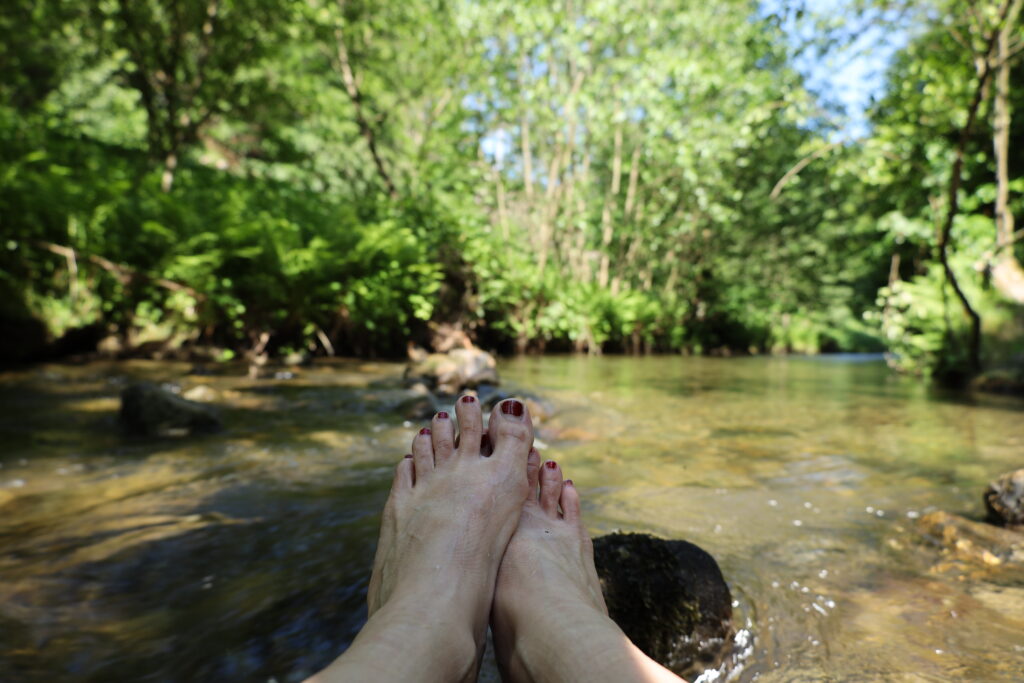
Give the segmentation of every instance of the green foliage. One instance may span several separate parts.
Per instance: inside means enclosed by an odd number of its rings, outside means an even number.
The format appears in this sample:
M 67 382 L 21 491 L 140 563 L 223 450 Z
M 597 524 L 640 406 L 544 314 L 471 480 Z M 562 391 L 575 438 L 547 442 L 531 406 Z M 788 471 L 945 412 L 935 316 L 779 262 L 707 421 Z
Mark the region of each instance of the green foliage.
M 235 352 L 257 347 L 365 354 L 400 353 L 409 337 L 424 337 L 428 322 L 463 322 L 484 344 L 508 350 L 817 352 L 879 350 L 881 338 L 905 368 L 926 371 L 957 361 L 964 326 L 935 263 L 935 233 L 974 66 L 936 11 L 913 12 L 920 29 L 891 66 L 888 89 L 872 111 L 874 130 L 869 140 L 841 143 L 792 63 L 792 49 L 777 20 L 741 0 L 688 5 L 630 0 L 556 4 L 529 1 L 419 3 L 105 0 L 14 1 L 0 15 L 0 144 L 0 278 L 58 334 L 92 322 L 113 328 L 134 344 L 149 339 L 218 344 Z M 956 268 L 986 316 L 986 333 L 1010 343 L 1003 321 L 1014 318 L 973 265 L 993 247 L 991 149 L 986 118 L 968 148 L 961 216 L 954 229 Z M 1019 210 L 1024 168 L 1014 165 L 1011 204 Z

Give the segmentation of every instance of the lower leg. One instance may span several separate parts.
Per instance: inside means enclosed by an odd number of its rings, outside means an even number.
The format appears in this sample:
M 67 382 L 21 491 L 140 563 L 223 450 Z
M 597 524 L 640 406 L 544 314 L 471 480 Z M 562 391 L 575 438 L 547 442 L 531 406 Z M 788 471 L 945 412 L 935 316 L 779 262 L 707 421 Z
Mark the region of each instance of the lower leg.
M 631 643 L 607 613 L 593 561 L 593 547 L 580 517 L 579 497 L 571 481 L 563 482 L 559 467 L 550 460 L 541 467 L 535 450 L 528 461 L 528 479 L 533 491 L 539 486 L 539 494 L 526 500 L 518 528 L 507 548 L 498 576 L 491 620 L 497 658 L 505 683 L 583 682 L 680 681 L 679 677 L 657 664 Z

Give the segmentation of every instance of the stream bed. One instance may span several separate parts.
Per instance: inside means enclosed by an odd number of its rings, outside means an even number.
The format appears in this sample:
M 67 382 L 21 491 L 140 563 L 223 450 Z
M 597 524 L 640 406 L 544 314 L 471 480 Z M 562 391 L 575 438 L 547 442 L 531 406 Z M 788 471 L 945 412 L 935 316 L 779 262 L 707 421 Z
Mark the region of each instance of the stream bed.
M 0 681 L 300 681 L 346 648 L 365 619 L 365 594 L 381 511 L 393 468 L 418 426 L 387 408 L 381 383 L 400 377 L 402 365 L 344 360 L 317 364 L 278 379 L 249 380 L 240 366 L 215 375 L 190 375 L 187 363 L 132 362 L 49 365 L 0 374 Z M 506 360 L 498 366 L 505 386 L 541 395 L 555 410 L 539 429 L 543 457 L 557 459 L 583 495 L 585 520 L 594 535 L 620 529 L 689 540 L 715 555 L 734 594 L 737 639 L 725 665 L 701 680 L 1013 681 L 1024 677 L 1024 569 L 971 567 L 949 562 L 915 523 L 935 508 L 980 519 L 982 489 L 998 474 L 1024 466 L 1024 400 L 945 393 L 891 373 L 878 359 L 850 356 L 807 358 L 551 357 Z M 116 418 L 120 390 L 134 379 L 147 379 L 187 391 L 201 385 L 228 427 L 217 435 L 183 439 L 141 439 L 122 436 Z M 480 679 L 497 680 L 489 658 Z

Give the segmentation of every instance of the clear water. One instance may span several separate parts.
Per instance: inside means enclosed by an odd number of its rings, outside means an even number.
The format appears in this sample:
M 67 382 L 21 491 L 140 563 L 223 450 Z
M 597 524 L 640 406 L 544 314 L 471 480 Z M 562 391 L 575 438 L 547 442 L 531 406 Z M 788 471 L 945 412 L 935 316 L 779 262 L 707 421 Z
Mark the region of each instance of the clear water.
M 370 381 L 399 376 L 401 365 L 344 361 L 303 370 L 294 379 L 253 381 L 238 376 L 194 377 L 181 364 L 131 363 L 41 367 L 0 376 L 0 681 L 172 680 L 300 680 L 342 651 L 365 619 L 364 597 L 381 508 L 395 459 L 405 453 L 414 425 L 375 407 L 391 399 L 389 391 L 365 388 Z M 916 517 L 934 508 L 979 517 L 981 492 L 989 478 L 1024 465 L 1024 401 L 937 393 L 861 358 L 780 359 L 618 358 L 544 357 L 508 361 L 500 367 L 506 383 L 546 397 L 558 411 L 540 427 L 545 457 L 557 458 L 584 496 L 587 521 L 595 535 L 614 529 L 642 531 L 696 542 L 717 557 L 736 599 L 740 635 L 726 675 L 733 680 L 1020 680 L 1024 671 L 1024 570 L 973 568 L 946 562 L 917 529 Z M 117 394 L 129 377 L 212 388 L 229 429 L 220 435 L 186 440 L 137 440 L 120 437 L 116 426 Z

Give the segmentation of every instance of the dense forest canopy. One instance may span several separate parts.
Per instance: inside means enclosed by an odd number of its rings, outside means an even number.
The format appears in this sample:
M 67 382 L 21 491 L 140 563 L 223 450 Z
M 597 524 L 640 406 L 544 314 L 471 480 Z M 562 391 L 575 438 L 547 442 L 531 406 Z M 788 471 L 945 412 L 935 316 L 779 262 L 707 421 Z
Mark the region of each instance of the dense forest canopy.
M 206 0 L 9 0 L 0 14 L 0 225 L 0 317 L 9 358 L 85 328 L 116 336 L 125 347 L 212 345 L 231 351 L 307 349 L 318 354 L 395 355 L 433 323 L 458 324 L 484 345 L 504 350 L 755 352 L 887 349 L 907 369 L 956 378 L 1021 360 L 1024 249 L 1014 220 L 1024 203 L 1024 49 L 1023 0 L 858 0 L 827 16 L 815 16 L 798 2 L 766 6 L 746 1 L 684 3 L 655 0 L 441 0 L 433 2 Z M 842 50 L 856 26 L 870 26 L 907 36 L 888 66 L 885 88 L 868 110 L 868 133 L 855 139 L 841 135 L 844 123 L 795 66 L 798 52 Z M 801 45 L 784 28 L 796 21 L 813 29 Z

